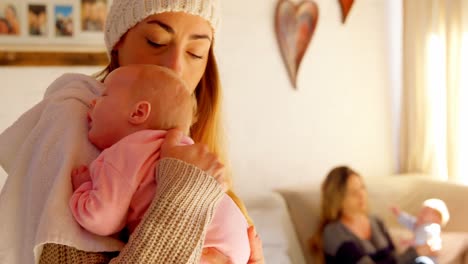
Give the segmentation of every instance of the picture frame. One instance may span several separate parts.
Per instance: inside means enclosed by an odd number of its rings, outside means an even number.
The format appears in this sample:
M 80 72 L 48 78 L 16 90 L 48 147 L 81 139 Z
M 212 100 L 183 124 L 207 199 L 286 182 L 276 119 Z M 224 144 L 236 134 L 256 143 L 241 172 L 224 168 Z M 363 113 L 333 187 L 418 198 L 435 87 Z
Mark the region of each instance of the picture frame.
M 108 59 L 104 42 L 104 30 L 105 20 L 112 0 L 0 0 L 0 65 L 26 66 L 73 65 L 104 65 L 108 63 Z

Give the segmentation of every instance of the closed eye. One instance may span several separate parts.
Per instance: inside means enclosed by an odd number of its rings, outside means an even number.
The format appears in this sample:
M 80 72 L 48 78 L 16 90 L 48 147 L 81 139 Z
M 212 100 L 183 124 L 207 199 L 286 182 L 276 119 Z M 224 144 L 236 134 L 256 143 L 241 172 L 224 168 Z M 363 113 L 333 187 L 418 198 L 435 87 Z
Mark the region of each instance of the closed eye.
M 203 59 L 203 56 L 200 56 L 190 52 L 187 52 L 189 55 L 196 59 Z
M 147 42 L 150 46 L 158 48 L 161 47 L 165 46 L 165 45 L 154 42 L 148 39 L 147 38 Z

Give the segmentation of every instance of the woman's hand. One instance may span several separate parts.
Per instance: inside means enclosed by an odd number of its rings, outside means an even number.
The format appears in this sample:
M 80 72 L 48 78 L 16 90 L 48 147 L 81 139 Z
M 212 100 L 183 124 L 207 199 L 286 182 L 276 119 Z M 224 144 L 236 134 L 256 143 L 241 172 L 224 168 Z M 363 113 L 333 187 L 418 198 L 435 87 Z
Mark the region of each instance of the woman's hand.
M 207 248 L 204 248 L 202 252 L 201 260 L 202 263 L 219 264 L 228 264 L 232 263 L 229 259 L 229 258 L 224 255 L 219 251 L 215 248 L 211 247 Z
M 248 233 L 250 248 L 251 252 L 248 264 L 265 264 L 263 252 L 262 242 L 260 238 L 256 232 L 254 226 L 252 226 L 248 228 Z
M 179 129 L 173 129 L 168 131 L 165 139 L 161 147 L 161 158 L 171 158 L 178 159 L 190 164 L 194 165 L 213 177 L 222 187 L 224 191 L 227 191 L 227 183 L 224 177 L 224 166 L 221 162 L 216 154 L 209 151 L 208 147 L 206 145 L 198 143 L 191 145 L 181 145 L 183 134 Z

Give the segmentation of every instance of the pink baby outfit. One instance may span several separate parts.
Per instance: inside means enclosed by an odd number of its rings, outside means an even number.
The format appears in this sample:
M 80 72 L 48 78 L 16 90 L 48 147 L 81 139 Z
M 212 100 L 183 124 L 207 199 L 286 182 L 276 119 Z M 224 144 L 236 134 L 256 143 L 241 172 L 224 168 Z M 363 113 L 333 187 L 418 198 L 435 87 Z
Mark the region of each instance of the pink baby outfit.
M 71 198 L 69 203 L 73 216 L 81 226 L 93 233 L 104 236 L 111 235 L 121 231 L 126 225 L 132 233 L 139 223 L 154 197 L 157 185 L 155 181 L 155 174 L 160 156 L 160 148 L 167 132 L 160 130 L 144 130 L 132 134 L 124 138 L 109 148 L 105 149 L 91 164 L 89 168 L 91 181 L 84 183 L 76 189 Z M 244 216 L 229 196 L 225 195 L 217 206 L 212 223 L 209 225 L 205 239 L 204 247 L 214 247 L 224 254 L 234 263 L 247 263 L 250 253 L 247 231 L 248 226 Z M 190 138 L 184 137 L 181 144 L 194 144 Z M 201 263 L 205 263 L 202 258 Z

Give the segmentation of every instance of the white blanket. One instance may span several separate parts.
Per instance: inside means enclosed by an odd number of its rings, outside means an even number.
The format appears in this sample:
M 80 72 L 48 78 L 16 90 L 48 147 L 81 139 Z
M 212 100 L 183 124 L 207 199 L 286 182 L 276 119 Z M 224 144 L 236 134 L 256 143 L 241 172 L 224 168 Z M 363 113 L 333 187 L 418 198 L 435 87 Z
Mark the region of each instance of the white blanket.
M 69 199 L 72 193 L 70 173 L 74 167 L 83 164 L 89 164 L 100 152 L 87 140 L 87 125 L 86 114 L 90 100 L 102 92 L 102 85 L 91 77 L 79 74 L 66 74 L 55 81 L 47 90 L 43 100 L 23 115 L 0 135 L 0 164 L 9 175 L 0 196 L 0 263 L 19 264 L 37 263 L 45 243 L 55 243 L 67 245 L 86 251 L 118 251 L 123 246 L 122 242 L 109 237 L 99 237 L 88 232 L 79 226 L 73 218 L 68 206 Z

